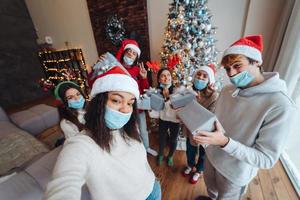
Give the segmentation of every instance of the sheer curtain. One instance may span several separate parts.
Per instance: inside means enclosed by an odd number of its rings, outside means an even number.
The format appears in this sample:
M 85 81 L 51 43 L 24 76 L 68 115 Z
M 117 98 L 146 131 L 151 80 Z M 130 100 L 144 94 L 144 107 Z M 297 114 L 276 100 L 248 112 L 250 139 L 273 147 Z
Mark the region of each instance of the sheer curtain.
M 283 10 L 281 19 L 278 24 L 277 28 L 271 48 L 267 54 L 269 58 L 266 71 L 275 71 L 279 72 L 281 78 L 286 81 L 288 89 L 288 93 L 298 105 L 298 114 L 297 119 L 298 123 L 293 127 L 293 131 L 288 141 L 287 147 L 281 157 L 281 160 L 299 196 L 300 196 L 300 158 L 299 154 L 300 134 L 300 108 L 299 110 L 300 104 L 300 0 L 287 1 L 287 2 Z

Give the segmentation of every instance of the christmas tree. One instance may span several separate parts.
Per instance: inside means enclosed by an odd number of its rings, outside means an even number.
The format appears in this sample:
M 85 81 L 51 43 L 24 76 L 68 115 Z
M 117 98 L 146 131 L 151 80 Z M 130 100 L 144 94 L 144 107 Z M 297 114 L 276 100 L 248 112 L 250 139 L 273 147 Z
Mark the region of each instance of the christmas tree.
M 174 0 L 174 2 L 170 4 L 168 19 L 168 24 L 165 31 L 165 38 L 161 53 L 161 58 L 162 66 L 166 66 L 173 71 L 172 75 L 175 84 L 184 85 L 188 85 L 191 81 L 193 72 L 199 67 L 205 65 L 212 65 L 217 66 L 217 56 L 218 52 L 215 46 L 216 40 L 214 37 L 217 28 L 212 26 L 211 21 L 212 15 L 207 6 L 207 0 Z

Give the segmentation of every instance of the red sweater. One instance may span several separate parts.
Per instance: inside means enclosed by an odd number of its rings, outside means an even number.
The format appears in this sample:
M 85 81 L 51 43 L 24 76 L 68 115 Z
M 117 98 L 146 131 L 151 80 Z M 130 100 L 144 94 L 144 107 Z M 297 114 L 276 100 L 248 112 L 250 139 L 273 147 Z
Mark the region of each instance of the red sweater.
M 141 94 L 145 93 L 144 92 L 144 89 L 148 89 L 149 87 L 149 83 L 146 77 L 144 80 L 139 74 L 140 69 L 139 68 L 138 66 L 133 66 L 129 68 L 126 67 L 127 70 L 132 77 L 133 78 L 137 81 L 140 93 Z

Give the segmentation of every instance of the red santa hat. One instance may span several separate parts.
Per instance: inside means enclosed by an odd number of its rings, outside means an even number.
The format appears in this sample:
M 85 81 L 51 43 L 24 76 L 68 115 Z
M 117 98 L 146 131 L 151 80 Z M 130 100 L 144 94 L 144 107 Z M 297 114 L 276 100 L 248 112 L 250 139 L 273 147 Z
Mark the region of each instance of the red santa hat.
M 122 44 L 117 53 L 116 58 L 120 61 L 121 61 L 121 57 L 125 50 L 130 48 L 137 52 L 138 57 L 140 57 L 141 51 L 138 44 L 135 40 L 127 39 L 126 39 L 122 41 Z
M 100 93 L 112 91 L 116 91 L 127 92 L 133 94 L 137 100 L 139 97 L 139 91 L 137 82 L 130 76 L 120 67 L 116 66 L 117 67 L 114 67 L 102 74 L 97 76 L 97 79 L 94 81 L 91 92 L 91 96 L 92 98 L 96 96 L 96 95 Z
M 253 35 L 249 36 L 246 36 L 235 42 L 227 49 L 225 51 L 223 55 L 223 57 L 230 54 L 240 54 L 252 59 L 258 61 L 260 65 L 261 65 L 263 61 L 262 59 L 263 43 L 263 39 L 262 35 Z
M 215 73 L 216 71 L 214 65 L 210 64 L 212 65 L 206 66 L 201 66 L 195 70 L 194 74 L 193 75 L 193 81 L 196 75 L 199 71 L 203 71 L 207 73 L 208 74 L 209 82 L 209 83 L 214 84 L 216 82 L 215 77 Z

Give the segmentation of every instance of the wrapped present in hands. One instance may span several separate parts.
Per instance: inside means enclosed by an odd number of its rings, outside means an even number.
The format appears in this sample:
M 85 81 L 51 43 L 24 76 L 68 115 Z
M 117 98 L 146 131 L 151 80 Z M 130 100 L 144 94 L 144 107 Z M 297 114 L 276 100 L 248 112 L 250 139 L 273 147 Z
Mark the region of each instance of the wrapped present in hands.
M 196 99 L 196 93 L 193 91 L 186 89 L 184 91 L 177 93 L 174 94 L 170 96 L 170 99 L 171 105 L 173 109 L 177 109 L 185 106 L 195 99 Z
M 159 90 L 155 88 L 150 87 L 149 89 L 145 90 L 145 94 L 147 94 L 150 98 L 150 103 L 151 109 L 156 110 L 154 111 L 159 111 L 163 109 L 164 107 L 164 102 L 165 104 L 164 98 L 162 94 L 160 94 L 160 90 Z

